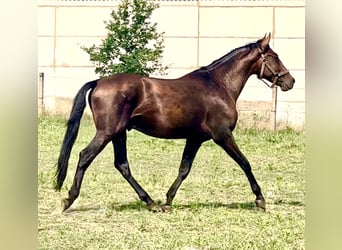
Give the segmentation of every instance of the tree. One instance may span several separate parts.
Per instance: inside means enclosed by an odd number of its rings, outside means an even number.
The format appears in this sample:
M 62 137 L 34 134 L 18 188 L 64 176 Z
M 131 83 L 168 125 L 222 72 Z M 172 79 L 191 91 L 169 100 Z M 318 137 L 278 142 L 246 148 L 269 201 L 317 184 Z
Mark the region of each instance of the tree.
M 102 76 L 106 76 L 121 72 L 132 73 L 137 73 L 146 76 L 156 72 L 164 74 L 167 67 L 163 66 L 161 60 L 164 47 L 163 44 L 164 40 L 163 33 L 157 33 L 157 24 L 150 21 L 151 13 L 160 6 L 153 1 L 143 0 L 122 0 L 116 11 L 114 9 L 111 13 L 111 20 L 105 22 L 108 32 L 106 37 L 98 47 L 94 45 L 90 47 L 82 47 L 82 49 L 88 53 L 90 57 L 90 61 L 94 62 L 96 67 L 95 72 Z

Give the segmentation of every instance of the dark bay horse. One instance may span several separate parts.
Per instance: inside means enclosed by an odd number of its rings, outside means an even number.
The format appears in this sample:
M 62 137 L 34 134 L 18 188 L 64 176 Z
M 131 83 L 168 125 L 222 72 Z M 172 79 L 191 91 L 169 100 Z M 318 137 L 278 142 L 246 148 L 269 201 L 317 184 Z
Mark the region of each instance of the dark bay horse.
M 249 77 L 253 74 L 257 74 L 259 79 L 265 79 L 280 87 L 284 91 L 290 90 L 294 84 L 295 80 L 284 66 L 275 52 L 270 48 L 269 44 L 271 35 L 269 34 L 256 42 L 237 48 L 205 67 L 200 68 L 177 79 L 161 79 L 145 77 L 135 74 L 118 74 L 86 83 L 78 92 L 75 97 L 58 161 L 57 168 L 55 189 L 60 190 L 65 179 L 71 150 L 77 136 L 81 119 L 86 105 L 86 95 L 90 89 L 89 102 L 96 128 L 95 136 L 88 146 L 80 152 L 77 168 L 68 198 L 63 200 L 63 211 L 69 208 L 79 195 L 82 181 L 86 170 L 94 159 L 110 141 L 113 145 L 115 158 L 114 166 L 130 184 L 142 201 L 146 202 L 149 208 L 154 211 L 166 211 L 170 209 L 174 198 L 178 189 L 189 173 L 195 156 L 202 143 L 211 139 L 224 150 L 241 167 L 248 179 L 252 190 L 256 197 L 255 203 L 258 208 L 265 209 L 265 200 L 247 159 L 241 152 L 236 144 L 232 133 L 235 127 L 238 116 L 236 106 L 237 99 Z M 185 138 L 186 143 L 183 153 L 178 175 L 166 194 L 166 203 L 162 205 L 157 205 L 131 174 L 127 158 L 126 145 L 126 130 L 135 129 L 153 137 L 172 139 Z

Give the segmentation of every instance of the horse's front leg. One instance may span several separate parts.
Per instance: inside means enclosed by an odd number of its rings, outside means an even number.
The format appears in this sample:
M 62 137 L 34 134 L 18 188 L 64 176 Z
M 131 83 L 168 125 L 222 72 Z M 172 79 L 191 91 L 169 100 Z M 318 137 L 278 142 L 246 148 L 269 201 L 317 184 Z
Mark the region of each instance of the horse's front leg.
M 243 170 L 249 181 L 252 190 L 256 197 L 255 203 L 257 207 L 262 209 L 265 210 L 266 204 L 265 200 L 261 192 L 261 189 L 256 180 L 252 172 L 250 164 L 247 159 L 242 153 L 235 142 L 232 132 L 229 130 L 224 133 L 214 140 L 216 144 L 217 144 L 223 148 L 238 164 Z
M 169 189 L 167 193 L 167 198 L 165 206 L 165 210 L 167 210 L 171 208 L 172 202 L 175 196 L 177 191 L 184 180 L 188 175 L 190 171 L 192 164 L 196 154 L 202 143 L 202 141 L 195 139 L 187 139 L 186 144 L 184 149 L 180 166 L 178 175 L 172 185 Z

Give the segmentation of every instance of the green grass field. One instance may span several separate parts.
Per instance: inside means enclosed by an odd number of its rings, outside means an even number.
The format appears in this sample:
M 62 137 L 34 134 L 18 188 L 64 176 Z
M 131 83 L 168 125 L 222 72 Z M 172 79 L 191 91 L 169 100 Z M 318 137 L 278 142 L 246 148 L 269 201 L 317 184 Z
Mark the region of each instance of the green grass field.
M 94 134 L 93 122 L 89 119 L 83 119 L 78 137 L 69 162 L 68 174 L 60 193 L 53 190 L 55 167 L 65 130 L 65 119 L 45 116 L 39 117 L 38 140 L 38 233 L 39 249 L 216 249 L 304 249 L 305 203 L 304 157 L 305 145 L 305 132 L 298 132 L 288 129 L 276 132 L 246 129 L 236 129 L 235 138 L 241 150 L 250 161 L 255 177 L 261 187 L 267 203 L 266 213 L 253 208 L 255 197 L 243 172 L 237 164 L 221 149 L 212 142 L 207 142 L 203 144 L 195 159 L 191 173 L 180 188 L 174 200 L 172 213 L 154 213 L 149 211 L 144 203 L 140 202 L 138 196 L 113 166 L 112 146 L 109 144 L 88 169 L 83 182 L 80 195 L 68 212 L 61 213 L 61 199 L 66 197 L 74 176 L 79 151 L 87 145 Z M 152 138 L 132 130 L 128 135 L 128 153 L 132 174 L 151 196 L 154 200 L 164 202 L 166 192 L 176 177 L 185 140 L 164 140 Z

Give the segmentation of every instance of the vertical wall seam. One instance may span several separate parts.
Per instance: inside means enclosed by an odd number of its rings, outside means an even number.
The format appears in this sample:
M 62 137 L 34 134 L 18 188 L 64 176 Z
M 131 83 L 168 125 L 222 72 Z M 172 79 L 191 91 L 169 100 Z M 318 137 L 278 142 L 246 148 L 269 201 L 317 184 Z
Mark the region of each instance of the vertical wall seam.
M 54 11 L 54 40 L 53 57 L 53 69 L 55 73 L 56 67 L 56 53 L 57 33 L 56 29 L 57 25 L 57 8 L 59 7 L 55 6 Z
M 199 52 L 200 48 L 200 4 L 198 0 L 197 2 L 197 60 L 196 65 L 197 63 L 196 67 L 199 67 L 199 63 L 200 51 Z
M 277 93 L 278 95 L 277 88 L 279 87 L 275 86 L 272 90 L 272 94 L 273 110 L 273 127 L 274 131 L 277 130 Z M 273 11 L 272 16 L 272 38 L 273 36 L 272 43 L 272 48 L 274 48 L 275 38 L 276 34 L 275 21 L 276 17 L 275 16 L 275 11 L 276 7 L 273 7 L 272 10 Z

